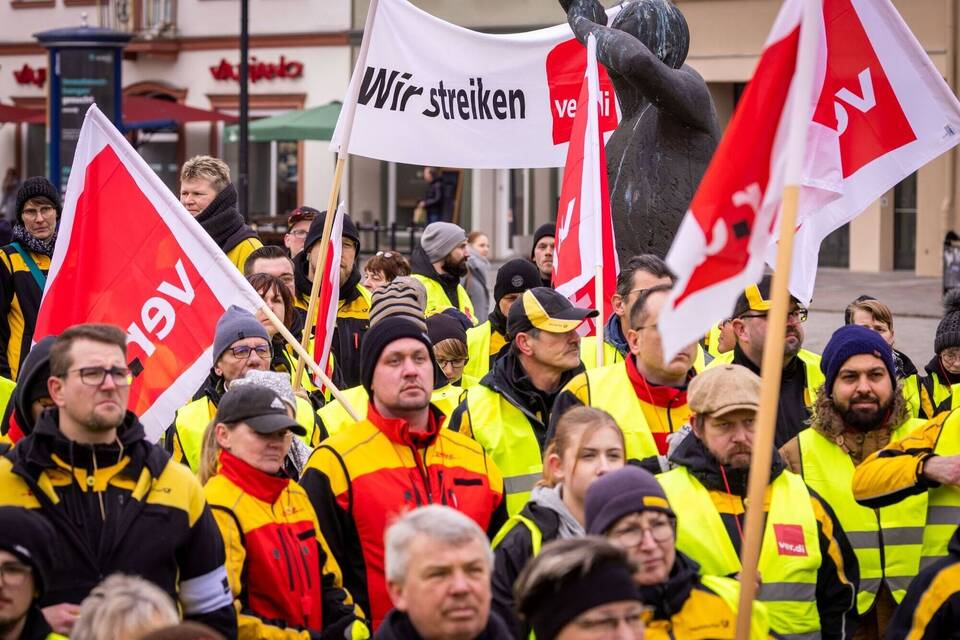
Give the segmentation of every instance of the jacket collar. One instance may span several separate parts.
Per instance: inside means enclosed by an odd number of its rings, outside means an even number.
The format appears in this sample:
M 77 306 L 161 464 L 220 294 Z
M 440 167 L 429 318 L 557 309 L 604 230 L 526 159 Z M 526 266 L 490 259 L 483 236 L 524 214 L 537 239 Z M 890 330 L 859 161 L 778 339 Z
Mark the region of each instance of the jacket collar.
M 413 625 L 408 615 L 395 609 L 391 608 L 376 634 L 376 638 L 384 640 L 424 640 Z M 512 636 L 505 623 L 491 607 L 488 623 L 485 629 L 472 640 L 501 640 Z
M 492 368 L 481 381 L 483 385 L 498 393 L 532 419 L 541 421 L 533 415 L 538 412 L 542 414 L 542 422 L 545 426 L 555 398 L 571 379 L 585 370 L 582 361 L 577 367 L 562 374 L 557 389 L 551 392 L 544 391 L 535 387 L 509 342 L 498 356 Z
M 291 482 L 289 478 L 266 474 L 225 450 L 221 450 L 219 458 L 220 467 L 219 472 L 242 490 L 257 499 L 270 504 L 274 504 Z
M 668 620 L 681 611 L 692 590 L 699 582 L 699 565 L 693 560 L 676 549 L 674 564 L 666 581 L 660 584 L 639 587 L 640 595 L 643 602 L 654 607 L 654 619 L 661 620 Z
M 747 492 L 749 469 L 735 469 L 721 466 L 717 459 L 711 454 L 695 434 L 690 433 L 682 441 L 670 457 L 670 461 L 685 468 L 709 490 L 729 493 L 735 495 L 745 499 Z M 785 465 L 778 451 L 774 448 L 771 464 L 770 484 L 783 472 Z
M 648 382 L 637 369 L 634 355 L 630 354 L 625 360 L 627 373 L 636 394 L 639 399 L 645 403 L 660 407 L 678 407 L 687 404 L 687 385 L 692 377 L 692 371 L 688 373 L 685 383 L 682 387 L 659 385 Z
M 40 608 L 35 602 L 28 611 L 24 628 L 18 640 L 46 640 L 54 632 L 45 619 Z
M 799 356 L 795 356 L 783 367 L 782 374 L 782 379 L 791 378 L 797 375 L 806 375 L 805 365 Z M 754 363 L 743 351 L 738 342 L 734 347 L 734 355 L 732 363 L 744 366 L 758 375 L 760 375 L 760 366 Z
M 401 418 L 390 419 L 379 413 L 372 397 L 368 403 L 367 419 L 394 443 L 416 448 L 427 447 L 434 443 L 438 435 L 443 420 L 442 413 L 431 404 L 428 410 L 428 427 L 425 433 L 411 432 L 409 423 Z
M 614 346 L 621 355 L 626 355 L 629 350 L 629 347 L 625 335 L 623 334 L 619 316 L 614 313 L 610 315 L 605 327 L 604 337 L 606 342 Z

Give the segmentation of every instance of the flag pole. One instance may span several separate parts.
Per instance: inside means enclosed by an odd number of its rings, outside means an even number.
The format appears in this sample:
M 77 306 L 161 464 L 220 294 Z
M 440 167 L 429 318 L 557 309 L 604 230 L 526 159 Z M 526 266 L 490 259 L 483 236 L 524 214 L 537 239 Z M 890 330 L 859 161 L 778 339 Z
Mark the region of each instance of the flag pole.
M 736 640 L 749 640 L 752 608 L 759 580 L 758 566 L 764 522 L 764 498 L 769 482 L 783 361 L 783 351 L 790 300 L 789 285 L 808 126 L 811 118 L 814 71 L 816 65 L 819 31 L 818 24 L 822 24 L 822 0 L 804 0 L 795 76 L 796 81 L 789 119 L 790 127 L 787 142 L 787 161 L 780 219 L 776 267 L 771 284 L 771 308 L 767 315 L 767 326 L 761 369 L 761 396 L 749 474 L 745 529 L 741 558 L 740 597 L 737 615 Z
M 321 252 L 314 270 L 310 297 L 301 341 L 293 384 L 295 390 L 299 389 L 306 359 L 312 360 L 307 351 L 316 318 L 321 277 L 326 263 L 334 217 L 337 213 L 337 205 L 354 122 L 360 87 L 360 78 L 365 68 L 379 0 L 370 0 L 360 49 L 349 87 L 349 94 L 343 107 L 342 116 L 344 124 L 342 136 L 326 211 L 326 215 L 320 241 L 321 245 Z M 330 268 L 340 268 L 337 264 Z M 359 253 L 355 259 L 359 259 Z
M 605 213 L 602 206 L 601 183 L 598 171 L 599 153 L 598 145 L 603 143 L 600 137 L 598 105 L 599 95 L 599 81 L 596 51 L 596 36 L 590 33 L 587 40 L 587 61 L 588 103 L 587 137 L 589 141 L 592 157 L 590 162 L 592 189 L 594 194 L 595 232 L 594 237 L 596 261 L 595 268 L 595 303 L 599 312 L 595 326 L 596 350 L 596 362 L 599 367 L 605 366 L 604 332 L 606 318 L 604 314 L 603 259 L 603 221 L 602 217 Z M 584 162 L 584 169 L 588 165 Z
M 300 356 L 301 362 L 305 362 L 326 388 L 330 389 L 333 395 L 341 404 L 354 421 L 358 421 L 362 419 L 349 401 L 327 376 L 322 367 L 313 360 L 295 337 L 268 305 L 264 304 L 259 308 L 284 338 Z M 295 390 L 299 389 L 300 384 L 294 385 Z M 297 378 L 298 382 L 302 374 L 302 370 Z

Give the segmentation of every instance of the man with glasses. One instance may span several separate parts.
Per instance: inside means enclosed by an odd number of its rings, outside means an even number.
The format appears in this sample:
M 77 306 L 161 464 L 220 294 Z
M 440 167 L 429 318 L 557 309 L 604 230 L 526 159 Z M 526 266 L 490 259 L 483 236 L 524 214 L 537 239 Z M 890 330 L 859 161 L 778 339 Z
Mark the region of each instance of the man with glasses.
M 304 248 L 304 242 L 312 221 L 320 212 L 310 206 L 301 206 L 292 211 L 287 220 L 287 231 L 284 236 L 283 242 L 289 253 L 291 259 L 297 256 Z
M 585 521 L 587 534 L 602 536 L 624 550 L 637 569 L 633 574 L 642 601 L 652 609 L 647 616 L 647 625 L 656 637 L 688 638 L 697 628 L 696 637 L 723 639 L 732 638 L 735 630 L 739 591 L 737 581 L 724 577 L 698 575 L 699 565 L 676 548 L 676 516 L 662 488 L 650 472 L 631 466 L 627 466 L 598 478 L 587 490 L 585 504 Z M 752 616 L 751 640 L 768 638 L 767 607 L 755 601 Z
M 760 401 L 760 378 L 739 364 L 710 367 L 691 381 L 688 397 L 690 409 L 694 412 L 691 435 L 683 439 L 669 458 L 676 468 L 657 477 L 671 504 L 684 506 L 677 524 L 676 547 L 699 564 L 701 575 L 736 577 L 741 571 L 739 557 L 742 549 L 745 503 L 754 439 L 754 424 Z M 826 501 L 806 486 L 802 477 L 787 470 L 779 454 L 774 450 L 765 508 L 765 528 L 760 552 L 759 570 L 762 583 L 756 597 L 768 607 L 770 629 L 786 638 L 816 638 L 842 640 L 853 637 L 857 622 L 856 593 L 859 581 L 858 562 L 837 518 Z
M 668 438 L 686 424 L 690 414 L 687 404 L 687 386 L 693 376 L 697 345 L 693 343 L 684 348 L 669 362 L 665 363 L 660 334 L 657 325 L 660 311 L 671 289 L 670 284 L 662 284 L 643 290 L 630 309 L 627 336 L 630 352 L 626 359 L 613 365 L 587 371 L 572 379 L 557 396 L 551 416 L 552 425 L 571 407 L 583 405 L 599 408 L 611 414 L 624 433 L 627 459 L 640 464 L 652 472 L 666 470 L 666 455 L 669 447 Z
M 58 222 L 61 211 L 61 199 L 56 187 L 44 177 L 31 177 L 26 180 L 18 191 L 16 201 L 16 223 L 13 229 L 13 242 L 0 249 L 0 376 L 16 381 L 22 363 L 30 349 L 44 286 L 56 240 Z
M 109 325 L 86 324 L 73 326 L 58 336 L 51 350 L 49 392 L 56 406 L 42 413 L 33 431 L 0 459 L 0 506 L 25 507 L 44 517 L 57 533 L 51 546 L 63 552 L 49 574 L 41 602 L 47 619 L 58 633 L 68 633 L 76 617 L 77 606 L 103 577 L 117 572 L 139 575 L 157 585 L 179 603 L 185 617 L 212 626 L 227 637 L 236 637 L 236 614 L 227 582 L 223 541 L 198 481 L 190 472 L 145 438 L 144 428 L 135 414 L 127 410 L 131 375 L 126 363 L 126 335 L 120 328 Z
M 272 358 L 272 345 L 267 331 L 252 313 L 232 305 L 218 321 L 213 344 L 214 363 L 211 373 L 193 401 L 178 410 L 174 424 L 166 430 L 162 443 L 175 459 L 188 465 L 194 472 L 198 471 L 203 434 L 207 425 L 213 418 L 220 400 L 232 382 L 243 377 L 249 370 L 268 371 Z M 308 433 L 306 441 L 310 443 L 314 429 L 314 415 L 311 410 L 309 424 L 302 424 Z M 298 416 L 305 416 L 306 412 L 298 411 Z
M 43 517 L 29 510 L 18 507 L 0 507 L 0 636 L 6 640 L 58 640 L 65 637 L 54 633 L 40 608 L 39 600 L 42 596 L 54 562 L 55 544 L 55 531 Z
M 783 353 L 783 365 L 776 425 L 775 446 L 779 449 L 806 427 L 819 388 L 825 379 L 820 368 L 820 356 L 802 348 L 805 335 L 803 324 L 807 319 L 808 311 L 792 296 L 788 318 Z M 760 283 L 749 286 L 737 300 L 732 317 L 732 326 L 736 341 L 733 351 L 721 354 L 711 362 L 709 366 L 720 366 L 732 363 L 743 366 L 759 375 L 767 326 L 767 315 L 771 306 L 770 296 L 771 276 L 766 274 Z

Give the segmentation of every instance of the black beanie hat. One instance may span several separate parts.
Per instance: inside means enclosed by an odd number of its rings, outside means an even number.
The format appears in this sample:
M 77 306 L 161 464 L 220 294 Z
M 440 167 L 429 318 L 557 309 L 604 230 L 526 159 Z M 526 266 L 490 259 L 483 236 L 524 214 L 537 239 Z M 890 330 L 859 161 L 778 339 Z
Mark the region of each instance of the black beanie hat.
M 820 367 L 825 376 L 824 388 L 828 394 L 832 396 L 832 388 L 839 370 L 847 360 L 854 356 L 864 354 L 874 355 L 883 361 L 893 385 L 897 385 L 896 368 L 892 349 L 878 332 L 859 325 L 849 324 L 841 327 L 835 331 L 822 352 Z
M 35 587 L 42 598 L 55 563 L 54 554 L 57 547 L 57 535 L 51 524 L 42 515 L 29 509 L 12 506 L 8 507 L 0 507 L 0 549 L 7 551 L 32 568 L 35 580 Z
M 437 344 L 442 341 L 448 339 L 453 339 L 458 340 L 466 344 L 467 340 L 466 332 L 459 320 L 452 316 L 445 313 L 438 313 L 426 319 L 427 330 L 429 338 L 433 344 Z
M 304 243 L 304 251 L 308 253 L 312 245 L 322 238 L 324 224 L 327 212 L 323 211 L 316 215 L 311 222 Z M 356 244 L 358 252 L 360 248 L 360 237 L 356 225 L 348 214 L 344 214 L 342 233 L 343 237 L 353 240 Z
M 494 290 L 494 298 L 497 303 L 505 296 L 514 293 L 522 293 L 529 289 L 541 286 L 541 278 L 539 270 L 533 262 L 523 259 L 514 259 L 503 264 L 497 272 Z
M 534 234 L 532 246 L 531 245 L 530 260 L 534 259 L 535 251 L 536 246 L 540 239 L 547 237 L 556 237 L 556 224 L 551 222 L 552 223 L 546 223 L 537 228 Z
M 371 387 L 374 370 L 381 353 L 390 343 L 403 338 L 412 338 L 418 340 L 426 347 L 432 361 L 434 360 L 432 352 L 432 344 L 429 337 L 415 321 L 405 316 L 397 315 L 387 317 L 377 323 L 375 331 L 369 331 L 364 337 L 361 347 L 361 382 L 368 394 L 372 395 Z
M 960 346 L 960 290 L 956 289 L 952 289 L 946 295 L 944 301 L 945 313 L 937 328 L 934 348 L 937 355 L 949 347 Z
M 22 212 L 23 208 L 28 201 L 34 198 L 43 197 L 51 201 L 56 209 L 58 220 L 62 210 L 62 205 L 60 195 L 57 189 L 46 177 L 40 176 L 35 176 L 27 178 L 17 192 L 16 203 L 16 217 L 19 224 L 23 224 L 22 217 Z
M 584 507 L 585 525 L 586 533 L 592 535 L 603 535 L 619 520 L 627 515 L 647 510 L 660 511 L 672 517 L 674 515 L 663 488 L 650 472 L 635 466 L 628 465 L 616 471 L 606 474 L 591 484 L 587 491 Z

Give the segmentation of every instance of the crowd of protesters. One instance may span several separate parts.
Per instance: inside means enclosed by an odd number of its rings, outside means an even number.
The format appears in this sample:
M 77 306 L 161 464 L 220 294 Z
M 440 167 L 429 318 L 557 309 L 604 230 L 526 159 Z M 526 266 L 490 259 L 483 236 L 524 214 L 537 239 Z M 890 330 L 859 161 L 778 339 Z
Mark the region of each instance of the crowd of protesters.
M 657 323 L 675 278 L 661 257 L 640 254 L 622 264 L 608 319 L 574 305 L 551 287 L 556 230 L 552 224 L 537 228 L 529 254 L 504 263 L 491 279 L 488 236 L 442 220 L 429 223 L 410 255 L 381 250 L 362 262 L 360 234 L 349 215 L 344 215 L 337 317 L 329 364 L 344 403 L 297 369 L 297 356 L 271 318 L 232 306 L 217 320 L 208 377 L 156 442 L 128 407 L 132 376 L 123 329 L 107 324 L 82 324 L 34 343 L 33 332 L 63 210 L 58 190 L 44 178 L 28 178 L 16 191 L 14 242 L 0 249 L 0 625 L 0 640 L 47 638 L 487 639 L 733 639 L 739 601 L 745 506 L 761 387 L 759 372 L 771 303 L 770 276 L 743 291 L 730 318 L 666 362 Z M 855 298 L 821 355 L 803 348 L 807 309 L 794 298 L 789 311 L 776 428 L 750 637 L 800 639 L 956 638 L 960 627 L 960 426 L 960 294 L 951 293 L 934 339 L 935 356 L 921 371 L 894 345 L 894 319 L 888 305 L 866 294 Z M 239 215 L 227 165 L 203 155 L 184 164 L 180 200 L 294 337 L 301 337 L 321 251 L 326 213 L 303 205 L 290 214 L 283 247 L 264 245 Z M 587 320 L 604 324 L 601 365 L 596 340 L 578 334 Z

